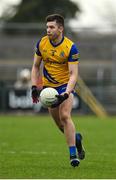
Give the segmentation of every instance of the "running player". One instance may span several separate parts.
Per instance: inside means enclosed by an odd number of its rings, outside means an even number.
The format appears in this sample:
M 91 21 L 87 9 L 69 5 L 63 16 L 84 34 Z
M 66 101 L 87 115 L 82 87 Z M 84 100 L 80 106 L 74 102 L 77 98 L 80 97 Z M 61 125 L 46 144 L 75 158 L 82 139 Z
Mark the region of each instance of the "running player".
M 46 17 L 46 21 L 47 35 L 41 38 L 38 42 L 36 46 L 36 51 L 34 57 L 34 62 L 33 62 L 31 78 L 32 84 L 32 95 L 33 103 L 37 103 L 39 101 L 38 84 L 38 76 L 40 69 L 41 62 L 43 62 L 43 87 L 53 87 L 58 91 L 59 95 L 57 96 L 58 100 L 56 104 L 55 104 L 50 108 L 48 108 L 49 112 L 56 123 L 57 127 L 65 134 L 67 144 L 69 148 L 70 160 L 71 165 L 75 167 L 79 165 L 80 161 L 79 159 L 84 159 L 85 155 L 85 152 L 82 145 L 82 137 L 80 133 L 76 133 L 75 126 L 73 122 L 71 117 L 71 113 L 73 101 L 73 96 L 74 88 L 78 78 L 78 72 L 79 54 L 78 50 L 75 44 L 68 38 L 64 36 L 64 19 L 61 15 L 57 14 L 53 14 Z

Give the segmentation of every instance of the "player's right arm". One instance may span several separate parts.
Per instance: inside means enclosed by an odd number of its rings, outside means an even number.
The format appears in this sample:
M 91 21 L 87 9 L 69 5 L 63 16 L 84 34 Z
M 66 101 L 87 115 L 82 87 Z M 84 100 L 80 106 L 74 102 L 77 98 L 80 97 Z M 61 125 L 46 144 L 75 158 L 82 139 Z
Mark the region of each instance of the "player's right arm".
M 31 75 L 32 89 L 31 95 L 32 97 L 33 103 L 38 103 L 39 101 L 39 96 L 40 92 L 37 87 L 38 85 L 38 81 L 40 73 L 39 74 L 40 70 L 41 60 L 42 60 L 41 56 L 38 56 L 35 52 L 34 59 L 34 60 L 32 68 Z
M 40 55 L 39 57 L 35 52 L 34 59 L 34 60 L 31 73 L 31 78 L 32 86 L 38 86 L 38 80 L 40 73 L 40 67 L 42 59 Z

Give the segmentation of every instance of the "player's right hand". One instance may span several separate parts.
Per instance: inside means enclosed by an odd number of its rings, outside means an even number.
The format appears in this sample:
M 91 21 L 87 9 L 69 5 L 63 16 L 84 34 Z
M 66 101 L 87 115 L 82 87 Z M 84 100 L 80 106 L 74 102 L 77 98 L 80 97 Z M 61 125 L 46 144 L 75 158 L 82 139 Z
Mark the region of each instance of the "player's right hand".
M 36 87 L 38 86 L 32 86 L 31 91 L 31 95 L 33 103 L 38 103 L 39 102 L 39 98 L 40 92 L 38 88 Z

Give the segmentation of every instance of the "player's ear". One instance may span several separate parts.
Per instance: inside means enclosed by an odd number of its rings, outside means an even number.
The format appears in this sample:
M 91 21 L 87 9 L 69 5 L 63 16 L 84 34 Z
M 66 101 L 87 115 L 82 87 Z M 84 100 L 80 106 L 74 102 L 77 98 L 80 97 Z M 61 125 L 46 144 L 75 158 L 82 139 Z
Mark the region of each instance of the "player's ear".
M 59 31 L 62 32 L 63 32 L 64 29 L 63 26 L 59 26 Z

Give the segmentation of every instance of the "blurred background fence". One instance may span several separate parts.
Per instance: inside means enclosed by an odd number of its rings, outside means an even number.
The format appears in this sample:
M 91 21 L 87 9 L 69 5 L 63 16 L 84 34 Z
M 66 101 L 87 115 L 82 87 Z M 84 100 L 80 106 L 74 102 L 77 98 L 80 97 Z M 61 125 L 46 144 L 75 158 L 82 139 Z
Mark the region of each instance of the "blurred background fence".
M 70 29 L 67 25 L 66 30 L 66 35 L 74 41 L 77 45 L 79 49 L 80 53 L 80 58 L 79 73 L 82 78 L 93 93 L 96 98 L 100 101 L 109 114 L 116 114 L 116 33 L 112 31 L 109 33 L 99 29 L 99 30 L 95 31 L 94 29 Z M 6 26 L 4 30 L 1 25 L 0 30 L 0 112 L 6 111 L 4 112 L 11 110 L 7 107 L 11 105 L 11 109 L 26 109 L 32 110 L 33 108 L 31 101 L 29 90 L 25 93 L 21 93 L 23 94 L 22 100 L 20 97 L 17 101 L 13 95 L 13 91 L 10 91 L 14 89 L 14 85 L 17 80 L 20 71 L 25 68 L 31 69 L 33 61 L 34 48 L 38 40 L 41 36 L 45 34 L 44 28 L 44 24 L 28 23 L 30 24 L 18 23 L 11 23 Z M 78 112 L 86 113 L 90 113 L 91 111 L 85 103 L 78 98 L 79 104 L 76 100 L 77 105 L 75 109 Z M 18 101 L 18 105 L 14 103 L 13 105 L 10 98 L 14 98 L 14 102 Z M 35 111 L 39 111 L 40 107 L 34 106 Z M 27 106 L 23 105 L 27 102 Z

